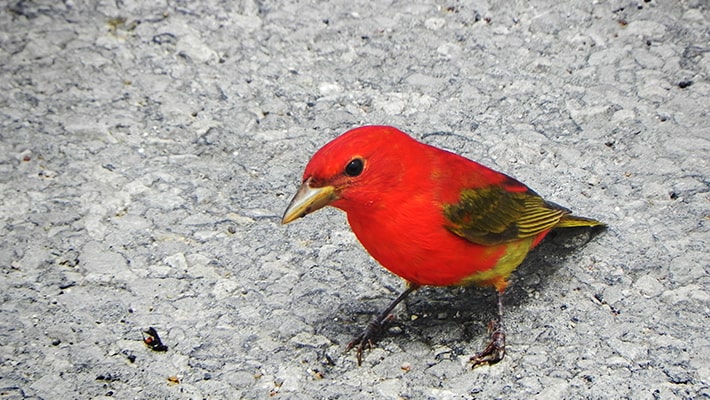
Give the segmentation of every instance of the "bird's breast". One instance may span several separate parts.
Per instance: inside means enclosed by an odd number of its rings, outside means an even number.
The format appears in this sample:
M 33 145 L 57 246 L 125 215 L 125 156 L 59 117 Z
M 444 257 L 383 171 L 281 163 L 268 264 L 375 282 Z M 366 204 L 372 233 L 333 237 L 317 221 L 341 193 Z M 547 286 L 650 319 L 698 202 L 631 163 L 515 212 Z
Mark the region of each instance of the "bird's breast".
M 370 208 L 365 212 L 348 212 L 348 220 L 355 235 L 372 257 L 388 270 L 408 281 L 419 285 L 446 286 L 468 284 L 467 278 L 495 267 L 499 259 L 505 255 L 506 247 L 477 245 L 451 233 L 445 227 L 445 220 L 442 212 L 435 206 L 426 203 L 403 204 L 395 209 L 384 209 Z

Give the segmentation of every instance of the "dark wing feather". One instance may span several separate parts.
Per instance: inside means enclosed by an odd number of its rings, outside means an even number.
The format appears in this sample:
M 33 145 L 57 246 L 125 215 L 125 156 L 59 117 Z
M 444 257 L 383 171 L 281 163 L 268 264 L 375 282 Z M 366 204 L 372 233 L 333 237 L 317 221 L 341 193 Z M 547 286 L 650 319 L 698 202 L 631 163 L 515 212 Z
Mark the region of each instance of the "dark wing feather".
M 550 202 L 547 202 L 534 192 L 528 189 L 521 191 L 510 191 L 501 186 L 490 186 L 481 188 L 463 190 L 457 203 L 445 204 L 443 211 L 449 224 L 445 227 L 455 234 L 475 243 L 483 245 L 494 245 L 535 236 L 554 227 L 564 215 L 570 214 L 569 210 Z

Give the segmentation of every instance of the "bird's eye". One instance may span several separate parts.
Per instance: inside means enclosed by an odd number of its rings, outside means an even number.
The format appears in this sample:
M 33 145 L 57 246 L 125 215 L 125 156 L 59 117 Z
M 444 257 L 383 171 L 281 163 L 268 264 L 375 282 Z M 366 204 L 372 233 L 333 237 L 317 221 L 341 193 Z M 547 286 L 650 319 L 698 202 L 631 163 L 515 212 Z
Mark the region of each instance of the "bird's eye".
M 363 160 L 359 158 L 355 158 L 349 162 L 345 168 L 345 174 L 351 177 L 354 177 L 359 175 L 362 173 L 364 166 Z

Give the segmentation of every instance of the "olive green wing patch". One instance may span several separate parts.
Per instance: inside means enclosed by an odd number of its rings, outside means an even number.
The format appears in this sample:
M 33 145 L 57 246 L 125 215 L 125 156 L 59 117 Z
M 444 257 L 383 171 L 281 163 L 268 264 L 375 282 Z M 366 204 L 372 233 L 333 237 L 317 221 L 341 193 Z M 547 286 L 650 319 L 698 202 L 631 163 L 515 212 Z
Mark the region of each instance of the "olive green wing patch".
M 443 210 L 445 217 L 449 223 L 446 227 L 451 232 L 472 242 L 483 245 L 494 245 L 534 236 L 552 228 L 570 211 L 551 202 L 547 202 L 534 192 L 528 189 L 520 192 L 512 192 L 498 186 L 491 186 L 482 188 L 462 190 L 458 203 L 444 205 Z

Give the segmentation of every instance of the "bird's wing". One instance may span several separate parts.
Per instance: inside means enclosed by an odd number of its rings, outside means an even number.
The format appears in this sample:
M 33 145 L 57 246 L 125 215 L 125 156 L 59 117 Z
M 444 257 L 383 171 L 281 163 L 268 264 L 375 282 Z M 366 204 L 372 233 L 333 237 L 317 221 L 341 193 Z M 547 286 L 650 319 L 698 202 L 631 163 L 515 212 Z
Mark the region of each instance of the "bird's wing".
M 443 210 L 448 225 L 446 227 L 449 231 L 474 243 L 485 245 L 495 245 L 535 236 L 554 227 L 563 216 L 571 212 L 566 209 L 551 202 L 547 202 L 534 192 L 521 184 L 511 191 L 504 186 L 493 185 L 474 189 L 464 189 L 460 194 L 458 202 L 444 205 Z

